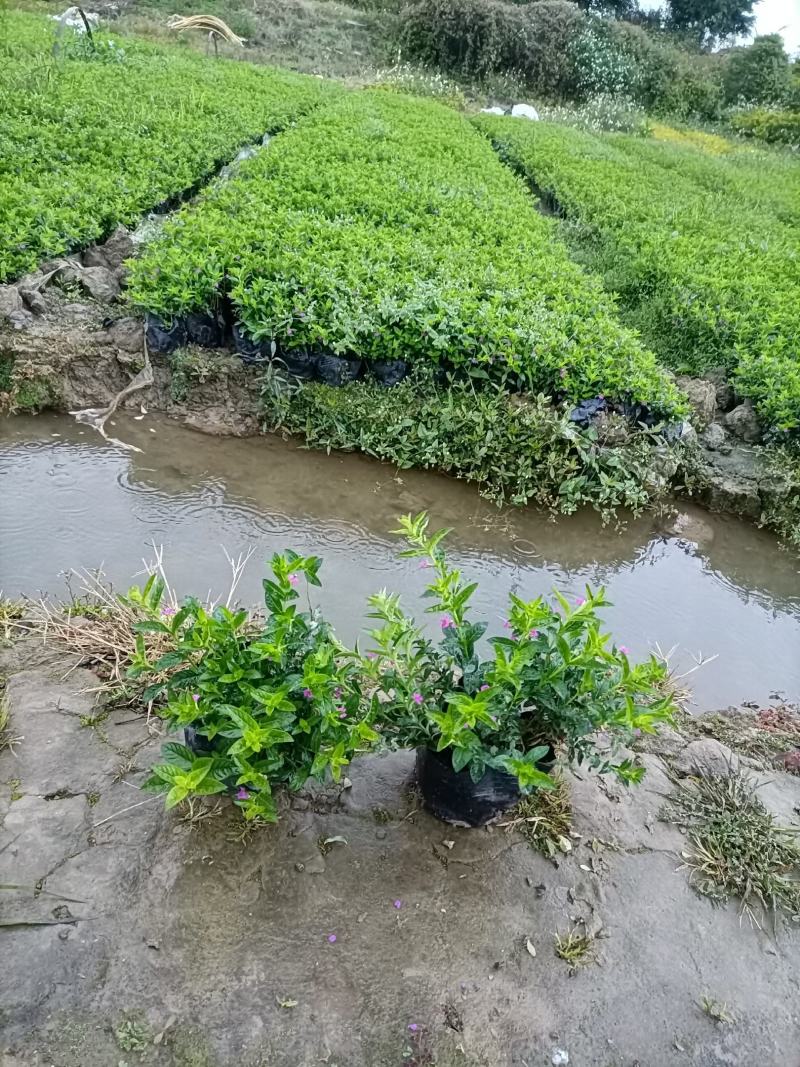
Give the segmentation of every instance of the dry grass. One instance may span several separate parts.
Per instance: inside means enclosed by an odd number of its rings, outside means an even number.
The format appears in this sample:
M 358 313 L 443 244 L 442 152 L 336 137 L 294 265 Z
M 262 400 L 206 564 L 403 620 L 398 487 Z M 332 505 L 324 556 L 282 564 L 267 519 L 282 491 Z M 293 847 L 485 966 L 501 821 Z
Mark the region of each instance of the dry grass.
M 757 926 L 759 914 L 784 910 L 793 920 L 800 921 L 800 845 L 797 830 L 781 827 L 756 796 L 757 786 L 747 775 L 736 774 L 725 777 L 701 779 L 679 784 L 679 789 L 667 802 L 661 816 L 680 827 L 688 836 L 691 848 L 681 855 L 691 874 L 691 881 L 699 892 L 721 904 L 736 896 L 741 900 L 741 909 Z
M 563 775 L 554 773 L 555 788 L 551 790 L 537 790 L 522 799 L 510 813 L 510 817 L 500 824 L 508 832 L 518 830 L 533 848 L 551 858 L 560 853 L 568 852 L 572 849 L 569 837 L 572 824 L 572 812 L 569 788 Z
M 138 587 L 134 587 L 125 594 L 117 593 L 101 571 L 74 572 L 68 581 L 69 597 L 64 601 L 41 600 L 32 605 L 30 631 L 40 636 L 44 642 L 56 641 L 77 657 L 73 670 L 80 666 L 89 668 L 98 676 L 98 684 L 88 690 L 107 703 L 124 704 L 141 703 L 148 690 L 158 691 L 181 664 L 158 671 L 150 669 L 133 680 L 128 672 L 145 656 L 148 663 L 154 663 L 175 647 L 176 638 L 168 633 L 154 632 L 136 633 L 135 624 L 156 619 L 166 622 L 179 608 L 178 598 L 167 577 L 161 548 L 156 548 L 154 560 L 145 564 L 142 574 L 148 578 L 154 575 L 163 586 L 163 592 L 156 605 L 142 601 Z M 229 608 L 234 602 L 234 595 L 253 550 L 235 559 L 225 552 L 231 569 L 231 582 L 226 597 L 207 601 L 206 606 L 210 611 L 220 602 Z

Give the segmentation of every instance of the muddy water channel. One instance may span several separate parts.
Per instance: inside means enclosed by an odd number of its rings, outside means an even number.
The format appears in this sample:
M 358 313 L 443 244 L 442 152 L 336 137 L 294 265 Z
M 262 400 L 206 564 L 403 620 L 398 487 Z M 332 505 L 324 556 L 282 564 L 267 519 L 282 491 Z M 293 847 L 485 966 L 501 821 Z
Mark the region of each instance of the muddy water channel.
M 353 640 L 364 623 L 366 596 L 384 586 L 404 592 L 407 604 L 419 606 L 425 576 L 416 563 L 397 559 L 398 542 L 389 534 L 399 513 L 429 509 L 434 524 L 452 526 L 451 551 L 466 575 L 482 581 L 475 608 L 500 626 L 509 590 L 528 598 L 556 587 L 576 597 L 586 582 L 605 585 L 613 604 L 605 616 L 616 638 L 638 655 L 652 647 L 673 648 L 676 668 L 688 670 L 698 655 L 717 657 L 690 677 L 697 707 L 706 710 L 747 700 L 766 701 L 776 690 L 790 699 L 800 699 L 800 564 L 768 535 L 735 520 L 714 516 L 685 503 L 628 522 L 622 530 L 603 526 L 592 512 L 553 521 L 533 509 L 501 511 L 479 498 L 473 487 L 431 474 L 396 470 L 361 457 L 313 453 L 276 439 L 217 439 L 148 416 L 142 419 L 118 418 L 111 432 L 142 449 L 141 453 L 124 452 L 66 417 L 0 419 L 0 588 L 8 595 L 63 594 L 65 571 L 101 566 L 115 584 L 127 584 L 153 554 L 152 545 L 163 545 L 169 578 L 182 594 L 226 591 L 230 570 L 222 547 L 233 555 L 255 549 L 238 592 L 243 603 L 260 602 L 264 558 L 286 546 L 324 557 L 319 603 L 345 639 Z

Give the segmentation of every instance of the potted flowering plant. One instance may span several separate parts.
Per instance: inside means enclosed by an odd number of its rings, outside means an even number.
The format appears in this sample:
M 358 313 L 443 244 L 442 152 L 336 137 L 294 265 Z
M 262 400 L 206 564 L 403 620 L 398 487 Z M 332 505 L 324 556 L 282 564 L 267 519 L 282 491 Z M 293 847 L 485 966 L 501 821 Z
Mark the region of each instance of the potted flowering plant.
M 263 580 L 267 613 L 264 624 L 256 624 L 246 611 L 221 607 L 209 612 L 196 599 L 189 599 L 168 623 L 146 623 L 142 626 L 162 625 L 175 635 L 176 648 L 153 667 L 180 667 L 167 681 L 168 702 L 161 713 L 172 729 L 183 729 L 185 743 L 167 742 L 144 788 L 165 794 L 168 808 L 188 797 L 230 792 L 246 817 L 274 821 L 277 816 L 273 790 L 280 785 L 296 792 L 310 779 L 323 780 L 329 773 L 336 781 L 354 753 L 378 739 L 364 712 L 369 706 L 362 700 L 358 664 L 335 639 L 331 629 L 316 610 L 300 611 L 296 604 L 301 576 L 311 585 L 319 586 L 320 559 L 289 552 L 271 557 L 272 579 Z
M 638 781 L 645 772 L 629 758 L 617 759 L 614 750 L 641 732 L 652 732 L 675 711 L 673 699 L 665 691 L 666 667 L 653 657 L 640 664 L 632 664 L 624 647 L 617 647 L 601 629 L 596 610 L 608 604 L 601 589 L 571 604 L 556 592 L 554 605 L 542 597 L 527 601 L 512 595 L 504 633 L 488 638 L 487 656 L 478 651 L 488 625 L 468 618 L 468 608 L 477 584 L 464 584 L 459 571 L 449 565 L 441 544 L 448 530 L 429 535 L 427 515 L 402 517 L 399 531 L 409 544 L 402 556 L 419 558 L 433 576 L 424 594 L 432 601 L 428 611 L 439 615 L 441 638 L 432 641 L 415 621 L 403 613 L 398 595 L 382 592 L 370 598 L 371 616 L 381 623 L 369 632 L 373 644 L 365 657 L 365 678 L 372 691 L 373 716 L 380 718 L 383 739 L 396 747 L 416 747 L 418 780 L 427 806 L 443 819 L 467 825 L 482 825 L 532 789 L 550 788 L 554 749 L 559 748 L 567 759 L 585 762 L 602 773 L 611 771 L 627 783 Z M 599 744 L 600 731 L 610 744 Z

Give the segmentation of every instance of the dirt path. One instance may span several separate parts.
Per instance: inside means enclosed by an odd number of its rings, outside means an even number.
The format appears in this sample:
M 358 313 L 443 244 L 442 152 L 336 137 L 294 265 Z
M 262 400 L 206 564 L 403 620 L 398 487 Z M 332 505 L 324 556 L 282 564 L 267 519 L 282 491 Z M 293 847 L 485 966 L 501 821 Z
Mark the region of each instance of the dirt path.
M 796 1065 L 800 1043 L 800 929 L 779 919 L 777 938 L 740 921 L 735 905 L 716 908 L 692 891 L 680 863 L 683 835 L 656 817 L 670 785 L 660 758 L 649 754 L 646 784 L 631 793 L 595 779 L 571 779 L 574 825 L 573 851 L 553 863 L 501 828 L 468 831 L 445 826 L 417 809 L 410 754 L 363 758 L 351 770 L 352 787 L 338 794 L 298 797 L 279 825 L 247 834 L 230 805 L 192 822 L 136 790 L 159 744 L 136 713 L 116 711 L 100 722 L 88 688 L 97 680 L 64 657 L 26 639 L 3 654 L 14 747 L 0 753 L 0 882 L 39 887 L 36 892 L 1 892 L 0 1063 L 5 1067 L 132 1067 L 139 1063 L 185 1067 L 312 1067 L 400 1067 L 404 1065 L 531 1067 L 568 1061 L 574 1067 Z M 774 774 L 763 801 L 800 827 L 800 778 Z M 575 970 L 554 954 L 554 933 L 573 929 L 590 934 L 597 960 Z M 699 1007 L 703 995 L 727 1005 L 736 1022 L 716 1023 Z

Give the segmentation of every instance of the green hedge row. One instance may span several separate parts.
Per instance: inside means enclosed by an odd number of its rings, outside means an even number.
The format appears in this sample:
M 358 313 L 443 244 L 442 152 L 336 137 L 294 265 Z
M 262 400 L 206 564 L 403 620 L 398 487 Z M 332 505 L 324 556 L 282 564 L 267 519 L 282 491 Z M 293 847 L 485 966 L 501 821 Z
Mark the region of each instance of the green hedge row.
M 241 145 L 282 127 L 317 103 L 330 89 L 318 79 L 205 57 L 176 47 L 159 47 L 121 37 L 109 38 L 96 33 L 97 51 L 93 53 L 87 40 L 67 30 L 57 38 L 53 21 L 20 11 L 5 11 L 0 49 L 0 282 L 34 268 L 42 260 L 105 237 L 118 223 L 131 223 L 144 212 L 186 191 L 233 156 Z
M 699 183 L 681 169 L 654 163 L 653 154 L 662 151 L 665 162 L 674 150 L 667 144 L 645 148 L 620 134 L 603 138 L 572 128 L 479 115 L 475 121 L 504 158 L 559 204 L 573 224 L 571 231 L 577 253 L 605 278 L 607 286 L 617 292 L 628 319 L 667 363 L 676 369 L 699 372 L 721 363 L 734 372 L 739 392 L 752 397 L 768 427 L 793 432 L 800 428 L 800 226 L 779 216 L 769 186 L 770 170 L 763 175 L 765 207 L 752 195 L 739 197 L 733 188 Z
M 752 137 L 770 144 L 781 144 L 796 148 L 800 147 L 800 110 L 780 110 L 755 109 L 736 113 L 730 117 L 729 123 L 733 130 L 742 135 Z
M 465 368 L 475 378 L 504 379 L 511 371 L 526 389 L 579 399 L 600 394 L 630 398 L 666 415 L 679 409 L 677 394 L 633 334 L 616 322 L 614 306 L 597 281 L 571 262 L 551 223 L 535 210 L 523 182 L 499 163 L 489 145 L 462 116 L 434 102 L 372 89 L 350 94 L 314 112 L 241 167 L 235 179 L 209 188 L 194 205 L 183 208 L 133 267 L 130 290 L 137 305 L 164 318 L 214 306 L 224 298 L 231 301 L 236 319 L 254 341 L 274 340 L 282 352 L 299 349 L 377 360 L 397 359 Z

